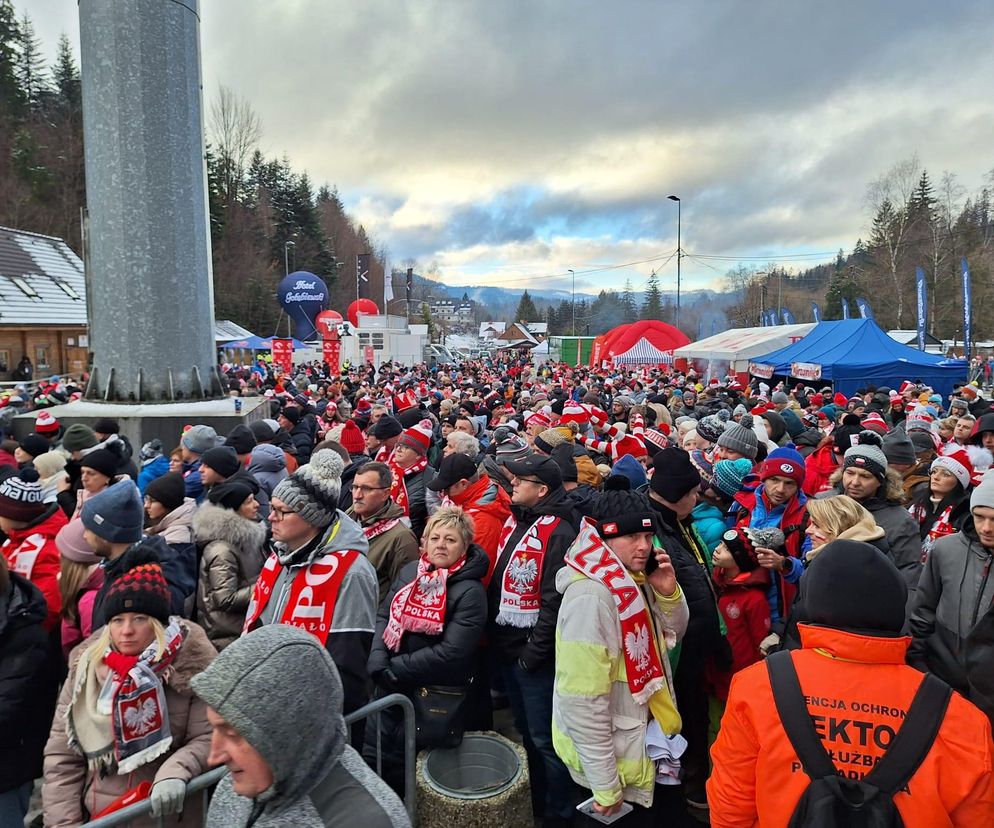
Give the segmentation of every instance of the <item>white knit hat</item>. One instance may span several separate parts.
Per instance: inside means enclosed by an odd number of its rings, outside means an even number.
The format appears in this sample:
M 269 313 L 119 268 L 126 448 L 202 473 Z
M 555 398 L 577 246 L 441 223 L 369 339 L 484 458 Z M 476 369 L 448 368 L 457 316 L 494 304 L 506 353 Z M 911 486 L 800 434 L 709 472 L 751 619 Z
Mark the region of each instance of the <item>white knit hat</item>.
M 940 455 L 930 464 L 930 469 L 942 468 L 954 475 L 964 490 L 968 489 L 971 483 L 971 478 L 973 474 L 973 468 L 968 454 L 961 447 L 947 454 Z

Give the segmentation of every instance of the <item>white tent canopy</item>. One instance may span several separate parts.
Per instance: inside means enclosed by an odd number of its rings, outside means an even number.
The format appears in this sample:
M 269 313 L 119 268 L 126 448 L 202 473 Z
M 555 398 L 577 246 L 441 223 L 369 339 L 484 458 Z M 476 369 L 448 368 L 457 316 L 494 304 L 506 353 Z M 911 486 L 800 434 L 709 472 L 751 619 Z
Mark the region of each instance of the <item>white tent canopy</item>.
M 672 354 L 676 358 L 703 360 L 729 363 L 729 370 L 734 373 L 745 372 L 751 359 L 785 347 L 802 338 L 814 328 L 815 322 L 798 324 L 731 329 L 676 349 Z
M 633 365 L 656 365 L 664 363 L 670 363 L 674 360 L 671 355 L 658 349 L 647 339 L 643 337 L 624 353 L 613 357 L 613 361 L 616 365 L 620 364 Z

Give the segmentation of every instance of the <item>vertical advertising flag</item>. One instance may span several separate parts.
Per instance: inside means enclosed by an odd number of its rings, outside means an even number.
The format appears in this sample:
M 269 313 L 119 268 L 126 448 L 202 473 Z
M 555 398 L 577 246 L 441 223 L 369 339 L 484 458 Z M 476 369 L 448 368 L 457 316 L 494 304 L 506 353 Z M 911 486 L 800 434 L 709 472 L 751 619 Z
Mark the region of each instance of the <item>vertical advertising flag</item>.
M 820 323 L 822 320 L 821 312 L 819 307 L 817 303 L 812 301 L 811 304 L 813 319 L 814 323 Z
M 371 254 L 367 253 L 361 253 L 356 255 L 356 273 L 357 299 L 367 298 L 371 298 L 369 291 L 370 285 L 369 281 Z
M 861 318 L 866 319 L 873 319 L 875 318 L 871 307 L 865 298 L 861 297 L 857 297 L 856 300 L 857 305 Z
M 288 374 L 292 372 L 292 365 L 293 343 L 293 339 L 273 338 L 271 341 L 271 354 L 273 363 L 278 366 L 283 374 Z
M 339 374 L 340 370 L 341 341 L 338 338 L 330 339 L 325 338 L 322 343 L 323 360 L 327 365 L 330 373 L 333 375 Z
M 847 320 L 851 318 L 850 312 L 850 308 L 849 303 L 847 298 L 842 298 L 841 301 L 843 319 Z
M 781 316 L 784 324 L 788 325 L 792 325 L 796 323 L 796 320 L 793 314 L 790 310 L 786 308 L 781 308 Z
M 925 352 L 925 342 L 927 311 L 927 301 L 925 271 L 920 267 L 916 267 L 916 295 L 917 317 L 917 342 L 919 350 Z
M 972 353 L 972 302 L 971 279 L 968 263 L 966 257 L 962 257 L 961 261 L 963 300 L 963 324 L 964 356 L 967 360 L 971 359 Z

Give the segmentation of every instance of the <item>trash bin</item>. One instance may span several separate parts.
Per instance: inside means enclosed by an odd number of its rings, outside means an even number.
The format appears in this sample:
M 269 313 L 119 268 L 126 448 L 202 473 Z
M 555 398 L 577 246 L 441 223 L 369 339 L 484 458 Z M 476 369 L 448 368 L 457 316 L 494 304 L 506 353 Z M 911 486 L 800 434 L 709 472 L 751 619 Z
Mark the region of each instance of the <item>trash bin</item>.
M 425 750 L 418 757 L 418 811 L 420 828 L 500 828 L 507 825 L 530 825 L 532 821 L 530 789 L 526 754 L 521 746 L 494 732 L 467 732 L 458 748 Z

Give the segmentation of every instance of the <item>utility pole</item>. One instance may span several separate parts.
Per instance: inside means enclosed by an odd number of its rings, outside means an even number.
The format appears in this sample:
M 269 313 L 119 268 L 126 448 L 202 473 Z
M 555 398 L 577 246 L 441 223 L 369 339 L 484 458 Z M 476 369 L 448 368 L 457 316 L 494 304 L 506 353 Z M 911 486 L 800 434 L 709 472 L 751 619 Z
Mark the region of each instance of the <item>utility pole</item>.
M 675 327 L 680 328 L 681 292 L 681 262 L 682 256 L 681 233 L 681 207 L 682 203 L 680 197 L 673 195 L 669 195 L 667 199 L 677 203 L 678 211 L 678 238 L 677 261 L 677 289 L 676 300 Z
M 576 335 L 576 317 L 575 294 L 575 273 L 573 269 L 568 270 L 572 277 L 572 314 L 571 335 L 575 337 Z

